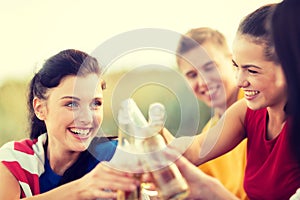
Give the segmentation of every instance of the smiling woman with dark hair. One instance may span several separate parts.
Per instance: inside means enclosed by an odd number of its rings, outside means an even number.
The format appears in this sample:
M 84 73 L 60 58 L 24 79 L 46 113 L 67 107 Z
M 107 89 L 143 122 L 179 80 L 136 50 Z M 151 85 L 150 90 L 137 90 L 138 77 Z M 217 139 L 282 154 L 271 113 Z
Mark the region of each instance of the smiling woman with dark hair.
M 117 198 L 116 190 L 131 190 L 135 189 L 137 182 L 130 174 L 117 171 L 107 166 L 104 161 L 110 161 L 116 149 L 116 141 L 96 137 L 98 131 L 103 120 L 103 91 L 105 84 L 101 77 L 101 70 L 96 59 L 81 51 L 70 49 L 62 51 L 48 59 L 38 73 L 34 75 L 30 84 L 28 99 L 31 126 L 30 139 L 5 144 L 0 150 L 0 199 L 16 199 L 34 196 L 34 199 L 82 199 Z
M 218 123 L 207 131 L 196 136 L 188 147 L 184 146 L 184 155 L 193 163 L 198 165 L 218 157 L 230 151 L 247 137 L 247 162 L 244 180 L 244 188 L 249 199 L 289 199 L 300 186 L 299 138 L 299 96 L 296 96 L 299 92 L 299 23 L 297 16 L 299 12 L 299 3 L 289 0 L 278 5 L 272 4 L 263 6 L 246 16 L 239 25 L 233 44 L 233 63 L 236 69 L 237 86 L 244 91 L 244 99 L 238 101 L 228 108 Z M 174 148 L 181 148 L 189 136 L 176 138 L 171 144 Z M 214 184 L 215 187 L 210 187 L 210 195 L 219 194 L 219 199 L 223 199 L 219 192 L 224 192 L 224 187 Z M 275 9 L 273 29 L 275 46 L 273 41 L 272 32 L 267 26 Z M 202 175 L 197 174 L 206 187 L 202 187 L 203 195 L 212 182 L 205 183 Z M 195 178 L 186 180 L 195 182 Z M 195 194 L 191 185 L 191 194 Z M 290 9 L 283 6 L 290 4 Z M 197 196 L 201 198 L 205 196 Z

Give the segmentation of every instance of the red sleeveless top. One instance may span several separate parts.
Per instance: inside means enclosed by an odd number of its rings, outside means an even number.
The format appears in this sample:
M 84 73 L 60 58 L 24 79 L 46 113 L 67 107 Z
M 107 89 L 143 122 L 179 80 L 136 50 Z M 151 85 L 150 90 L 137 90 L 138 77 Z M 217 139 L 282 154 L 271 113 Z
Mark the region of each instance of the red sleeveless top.
M 254 111 L 248 108 L 245 120 L 245 126 L 248 139 L 247 150 L 247 163 L 244 181 L 244 187 L 248 197 L 252 200 L 258 199 L 261 200 L 269 199 L 276 200 L 283 200 L 288 199 L 296 192 L 297 188 L 300 188 L 300 166 L 293 156 L 290 148 L 289 147 L 287 132 L 288 128 L 288 119 L 279 135 L 275 138 L 271 140 L 266 140 L 267 128 L 267 120 L 268 116 L 267 109 L 262 109 Z

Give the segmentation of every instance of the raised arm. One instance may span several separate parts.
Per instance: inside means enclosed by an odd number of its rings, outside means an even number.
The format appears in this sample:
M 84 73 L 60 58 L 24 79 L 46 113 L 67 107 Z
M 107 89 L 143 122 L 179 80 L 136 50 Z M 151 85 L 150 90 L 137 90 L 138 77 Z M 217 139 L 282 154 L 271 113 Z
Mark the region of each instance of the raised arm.
M 222 117 L 215 126 L 211 127 L 207 132 L 204 132 L 194 137 L 188 136 L 176 138 L 174 140 L 170 141 L 172 137 L 168 135 L 170 134 L 165 129 L 163 134 L 165 138 L 169 138 L 168 143 L 173 147 L 177 149 L 184 154 L 186 158 L 196 165 L 199 165 L 210 160 L 222 155 L 226 153 L 232 149 L 238 144 L 246 137 L 244 127 L 244 120 L 247 107 L 245 100 L 241 100 L 229 107 Z

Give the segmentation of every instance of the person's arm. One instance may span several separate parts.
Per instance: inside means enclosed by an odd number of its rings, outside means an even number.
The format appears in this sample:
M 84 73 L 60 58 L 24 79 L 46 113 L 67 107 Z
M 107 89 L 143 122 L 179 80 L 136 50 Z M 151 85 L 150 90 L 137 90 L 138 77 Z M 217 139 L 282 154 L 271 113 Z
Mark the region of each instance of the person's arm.
M 228 190 L 216 179 L 212 177 L 207 175 L 200 170 L 191 163 L 184 157 L 180 157 L 175 163 L 186 180 L 189 186 L 190 193 L 188 199 L 203 199 L 226 200 L 238 200 L 238 198 Z
M 108 198 L 116 198 L 117 195 L 116 190 L 121 189 L 119 190 L 130 191 L 136 188 L 137 183 L 136 179 L 132 178 L 132 174 L 125 173 L 115 170 L 108 166 L 106 162 L 102 162 L 95 167 L 91 172 L 79 179 L 63 185 L 52 190 L 32 197 L 24 198 L 24 200 L 46 200 L 52 199 L 59 200 L 72 199 L 76 200 L 85 199 Z M 0 162 L 0 199 L 11 200 L 15 200 L 20 199 L 20 192 L 21 192 L 19 183 L 6 167 Z
M 244 121 L 245 115 L 247 108 L 246 102 L 244 100 L 240 100 L 234 104 L 229 108 L 227 110 L 217 124 L 212 127 L 206 132 L 204 132 L 193 137 L 187 136 L 175 138 L 172 142 L 168 141 L 170 145 L 177 149 L 182 153 L 184 153 L 184 156 L 194 164 L 199 165 L 217 157 L 224 154 L 232 149 L 238 144 L 245 138 Z M 164 131 L 164 135 L 168 135 L 168 133 Z
M 20 186 L 18 182 L 8 169 L 0 162 L 0 199 L 4 199 L 11 200 L 20 199 Z

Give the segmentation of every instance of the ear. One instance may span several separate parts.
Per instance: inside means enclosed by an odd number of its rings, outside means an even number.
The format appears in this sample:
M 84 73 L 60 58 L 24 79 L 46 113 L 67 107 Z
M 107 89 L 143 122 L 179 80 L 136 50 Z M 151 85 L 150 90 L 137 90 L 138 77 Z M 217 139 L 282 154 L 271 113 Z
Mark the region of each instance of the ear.
M 35 114 L 36 115 L 38 119 L 43 120 L 47 119 L 46 118 L 46 104 L 45 100 L 35 97 L 34 96 L 33 103 L 33 107 Z

